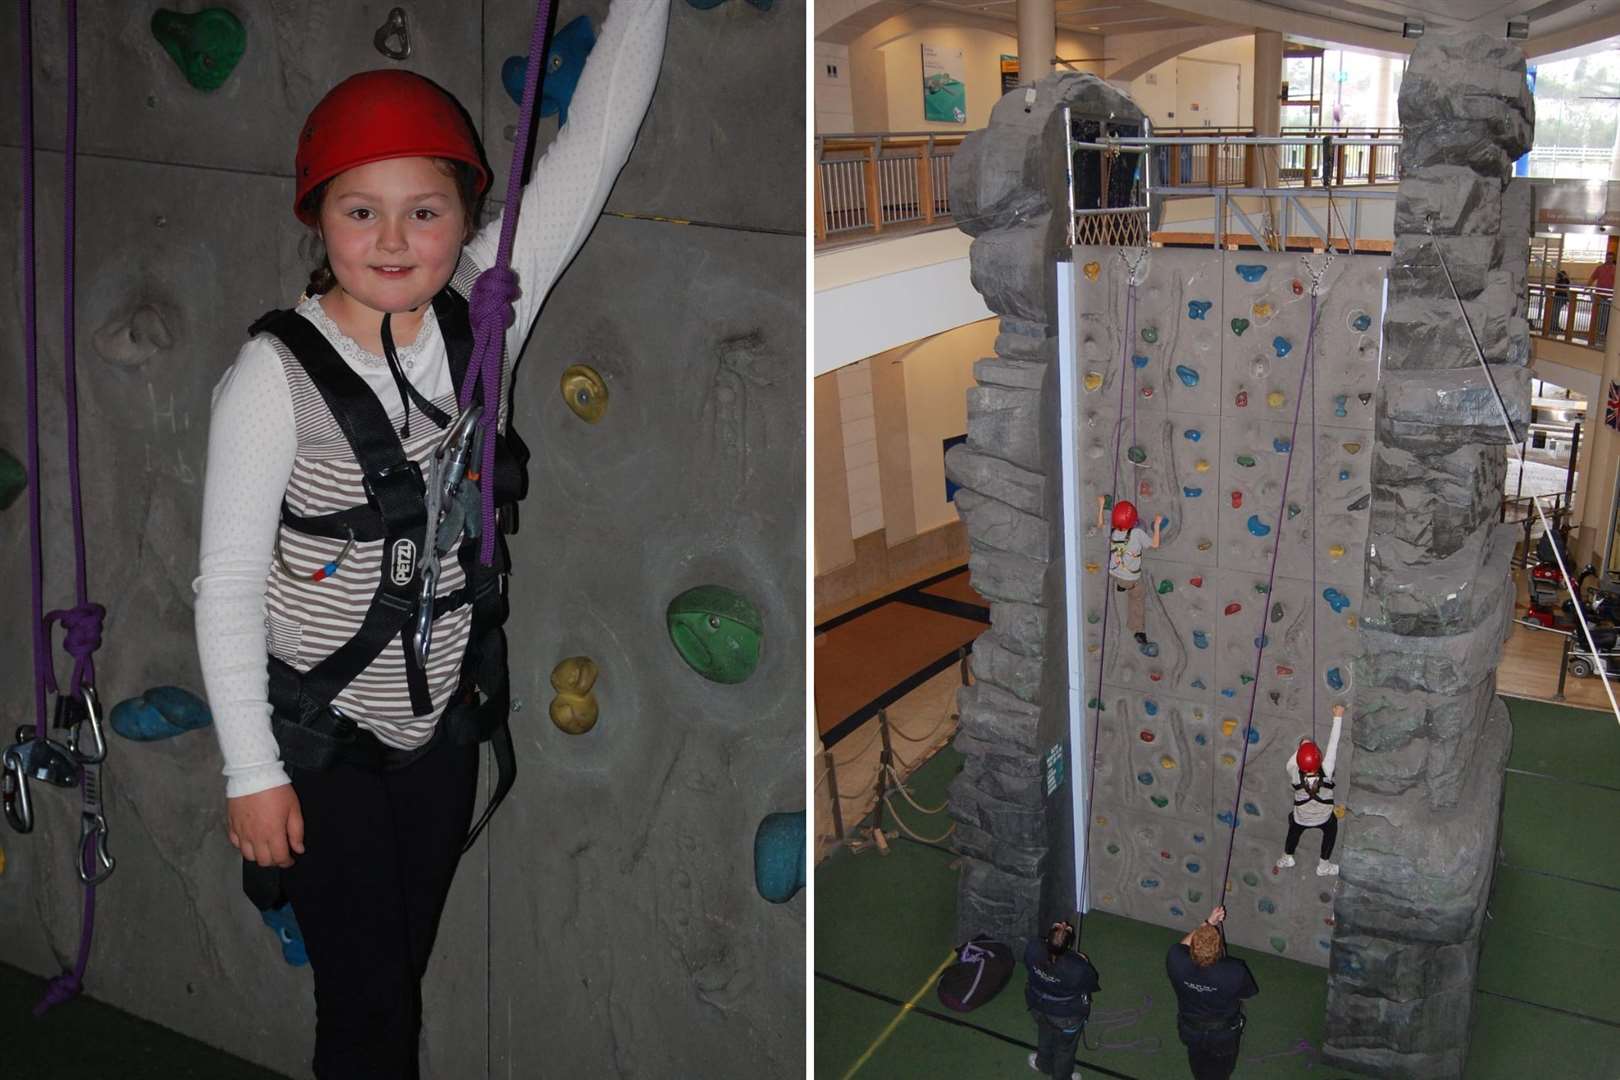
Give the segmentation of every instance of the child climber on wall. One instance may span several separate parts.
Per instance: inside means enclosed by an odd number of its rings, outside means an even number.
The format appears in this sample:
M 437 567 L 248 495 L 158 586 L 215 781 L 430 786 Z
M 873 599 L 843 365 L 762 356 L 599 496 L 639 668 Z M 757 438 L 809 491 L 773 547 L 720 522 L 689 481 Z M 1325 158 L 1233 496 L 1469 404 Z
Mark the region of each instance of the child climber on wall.
M 1161 514 L 1154 518 L 1151 535 L 1138 527 L 1138 513 L 1133 503 L 1122 500 L 1114 505 L 1111 516 L 1108 572 L 1117 593 L 1123 593 L 1127 602 L 1127 627 L 1146 655 L 1156 655 L 1157 647 L 1145 635 L 1145 610 L 1147 589 L 1142 582 L 1142 559 L 1145 548 L 1159 549 L 1161 540 L 1161 528 L 1165 521 Z M 1102 528 L 1107 505 L 1107 496 L 1098 496 L 1097 528 Z
M 473 471 L 433 464 L 436 451 L 475 437 L 458 404 L 455 365 L 465 369 L 472 336 L 467 319 L 471 285 L 495 260 L 500 220 L 480 228 L 479 211 L 491 179 L 466 112 L 435 83 L 398 67 L 356 75 L 335 87 L 310 115 L 296 142 L 294 212 L 325 248 L 325 257 L 297 308 L 264 319 L 214 391 L 196 594 L 197 645 L 223 757 L 229 837 L 253 873 L 280 871 L 277 886 L 293 906 L 313 969 L 317 1013 L 313 1070 L 322 1080 L 417 1077 L 423 975 L 472 817 L 478 778 L 478 740 L 444 732 L 489 685 L 491 666 L 505 679 L 502 593 L 498 572 L 478 566 L 476 508 L 437 528 L 435 472 L 475 485 Z M 614 0 L 562 128 L 523 193 L 512 263 L 521 291 L 504 337 L 499 426 L 504 432 L 511 367 L 551 287 L 590 233 L 646 113 L 662 59 L 669 0 Z M 494 636 L 473 636 L 494 603 Z M 420 568 L 442 550 L 437 582 Z M 408 598 L 410 617 L 381 601 Z M 425 613 L 428 635 L 411 625 Z
M 1322 829 L 1320 856 L 1316 872 L 1318 876 L 1333 876 L 1339 873 L 1338 865 L 1330 861 L 1336 839 L 1337 825 L 1333 795 L 1336 755 L 1345 708 L 1341 703 L 1332 708 L 1332 727 L 1325 759 L 1313 739 L 1303 738 L 1296 753 L 1284 762 L 1293 790 L 1293 806 L 1290 816 L 1284 854 L 1276 863 L 1275 871 L 1295 866 L 1294 854 L 1305 829 L 1312 828 Z

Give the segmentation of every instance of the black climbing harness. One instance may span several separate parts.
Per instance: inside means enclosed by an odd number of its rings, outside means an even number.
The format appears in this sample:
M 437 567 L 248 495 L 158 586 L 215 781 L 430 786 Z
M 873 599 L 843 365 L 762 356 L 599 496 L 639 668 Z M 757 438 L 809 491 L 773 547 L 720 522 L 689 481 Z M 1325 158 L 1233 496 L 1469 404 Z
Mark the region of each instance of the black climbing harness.
M 356 635 L 304 673 L 272 655 L 268 661 L 272 724 L 285 764 L 322 771 L 343 762 L 373 771 L 399 767 L 424 752 L 389 749 L 334 706 L 333 700 L 389 646 L 402 648 L 413 715 L 425 716 L 433 710 L 425 669 L 433 621 L 465 606 L 472 607 L 471 629 L 459 682 L 434 734 L 460 745 L 489 741 L 499 773 L 484 811 L 467 836 L 463 851 L 471 847 L 513 785 L 517 765 L 509 725 L 510 687 L 503 625 L 507 616 L 506 579 L 511 563 L 504 536 L 497 536 L 494 566 L 480 565 L 477 544 L 462 542 L 463 532 L 477 536 L 477 513 L 461 513 L 478 482 L 495 484 L 499 534 L 517 531 L 516 502 L 526 495 L 528 450 L 514 431 L 497 434 L 494 477 L 473 476 L 477 405 L 455 420 L 413 396 L 420 413 L 448 434 L 433 457 L 435 478 L 425 478 L 420 464 L 410 460 L 380 401 L 313 324 L 295 310 L 270 311 L 249 328 L 249 334 L 271 333 L 291 351 L 333 414 L 364 473 L 365 505 L 311 517 L 297 514 L 283 500 L 281 524 L 302 534 L 347 542 L 383 542 L 383 557 L 375 594 Z M 432 301 L 456 386 L 463 381 L 474 347 L 467 300 L 447 284 Z M 453 593 L 434 596 L 439 554 L 454 549 L 467 581 Z M 257 904 L 270 897 L 248 889 Z

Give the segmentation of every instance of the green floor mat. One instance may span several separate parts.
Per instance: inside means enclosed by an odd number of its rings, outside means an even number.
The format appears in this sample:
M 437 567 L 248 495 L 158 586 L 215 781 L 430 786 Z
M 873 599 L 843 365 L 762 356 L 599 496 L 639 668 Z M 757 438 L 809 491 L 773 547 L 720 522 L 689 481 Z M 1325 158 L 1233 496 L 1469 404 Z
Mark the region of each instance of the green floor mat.
M 1510 866 L 1547 872 L 1571 879 L 1620 888 L 1620 832 L 1587 824 L 1620 820 L 1620 791 L 1608 791 L 1522 774 L 1506 775 L 1501 844 L 1504 862 Z
M 1513 744 L 1508 767 L 1585 783 L 1620 788 L 1620 738 L 1616 738 L 1616 721 L 1608 712 L 1571 708 L 1521 699 L 1507 698 L 1513 725 Z
M 36 1019 L 30 1013 L 42 996 L 46 980 L 0 963 L 0 1032 L 5 1032 L 4 1049 L 0 1051 L 0 1075 L 7 1080 L 155 1080 L 287 1080 L 281 1075 L 82 995 Z
M 1620 1075 L 1620 1029 L 1483 994 L 1476 994 L 1474 1017 L 1465 1080 L 1523 1080 L 1526 1076 L 1543 1080 L 1611 1080 Z
M 1528 926 L 1566 940 L 1584 942 L 1592 950 L 1607 954 L 1610 961 L 1620 961 L 1620 940 L 1613 936 L 1620 923 L 1620 891 L 1565 880 L 1511 867 L 1498 867 L 1490 905 L 1491 920 L 1486 929 L 1486 948 L 1489 949 L 1494 928 L 1503 925 Z

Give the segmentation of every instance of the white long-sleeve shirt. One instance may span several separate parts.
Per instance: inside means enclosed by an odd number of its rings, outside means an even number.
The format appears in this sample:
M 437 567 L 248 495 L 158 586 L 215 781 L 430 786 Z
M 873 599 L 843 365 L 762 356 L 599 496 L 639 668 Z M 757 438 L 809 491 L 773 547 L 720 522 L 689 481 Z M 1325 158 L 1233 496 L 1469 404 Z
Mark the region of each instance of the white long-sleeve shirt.
M 297 443 L 290 390 L 274 347 L 261 336 L 245 344 L 214 390 L 205 482 L 195 617 L 201 668 L 223 758 L 228 798 L 253 794 L 288 782 L 271 728 L 267 688 L 266 578 L 278 529 L 282 496 L 292 472 Z M 570 107 L 569 120 L 536 165 L 524 193 L 512 258 L 522 289 L 505 342 L 509 356 L 517 356 L 547 294 L 590 232 L 633 145 L 656 84 L 664 49 L 669 0 L 613 0 Z M 447 351 L 430 308 L 414 343 L 398 351 L 410 382 L 430 401 L 452 391 Z M 384 358 L 367 353 L 314 311 L 319 305 L 309 301 L 303 307 L 353 370 L 368 383 L 397 425 L 403 418 L 399 396 Z M 464 252 L 482 269 L 493 264 L 502 221 L 497 217 L 469 242 Z
M 1341 733 L 1342 717 L 1334 717 L 1327 750 L 1322 762 L 1323 781 L 1314 796 L 1301 786 L 1301 778 L 1296 759 L 1298 754 L 1290 754 L 1284 762 L 1294 791 L 1293 820 L 1302 826 L 1311 827 L 1323 825 L 1334 812 L 1334 776 L 1337 749 Z

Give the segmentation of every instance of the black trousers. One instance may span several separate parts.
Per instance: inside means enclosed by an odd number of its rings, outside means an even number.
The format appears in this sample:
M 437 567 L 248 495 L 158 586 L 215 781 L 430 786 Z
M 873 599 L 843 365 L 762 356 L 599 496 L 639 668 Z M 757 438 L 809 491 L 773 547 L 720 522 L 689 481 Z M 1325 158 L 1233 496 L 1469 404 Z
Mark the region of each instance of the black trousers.
M 1178 1034 L 1187 1049 L 1189 1066 L 1194 1080 L 1229 1080 L 1234 1071 L 1239 1053 L 1242 1030 L 1241 1020 L 1235 1027 L 1225 1027 L 1214 1031 L 1194 1027 L 1186 1022 L 1178 1014 Z
M 1037 1029 L 1036 1069 L 1054 1080 L 1069 1080 L 1073 1072 L 1075 1053 L 1083 1032 L 1085 1021 L 1077 1018 L 1071 1019 L 1051 1016 L 1031 1010 Z
M 301 928 L 314 975 L 317 1020 L 313 1069 L 319 1080 L 418 1080 L 422 981 L 476 802 L 479 746 L 458 746 L 440 737 L 428 751 L 395 771 L 372 772 L 345 763 L 320 772 L 287 766 L 305 821 L 305 852 L 282 875 L 282 884 Z
M 1229 1080 L 1234 1071 L 1238 1055 L 1238 1048 L 1235 1042 L 1229 1053 L 1188 1048 L 1188 1058 L 1193 1080 Z
M 1293 855 L 1306 828 L 1319 828 L 1323 831 L 1320 857 L 1325 860 L 1330 859 L 1336 841 L 1337 825 L 1337 817 L 1331 814 L 1322 826 L 1304 826 L 1297 823 L 1290 814 L 1287 835 L 1285 842 L 1285 854 Z

